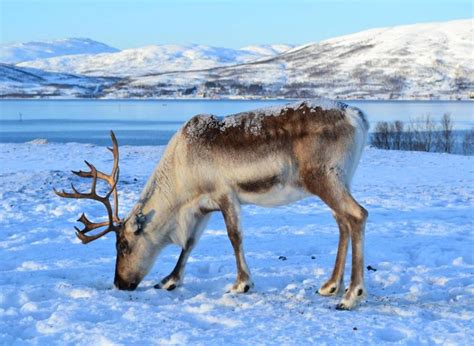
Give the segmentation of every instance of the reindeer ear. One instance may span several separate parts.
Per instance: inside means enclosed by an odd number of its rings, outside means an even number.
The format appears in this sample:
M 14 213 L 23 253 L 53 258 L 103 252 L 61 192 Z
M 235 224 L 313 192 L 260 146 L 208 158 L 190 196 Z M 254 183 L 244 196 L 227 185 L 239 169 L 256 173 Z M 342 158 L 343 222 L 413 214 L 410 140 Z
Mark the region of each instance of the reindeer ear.
M 137 235 L 142 233 L 143 231 L 143 225 L 146 220 L 146 216 L 143 214 L 141 210 L 135 215 L 135 219 L 136 229 L 134 233 Z
M 136 215 L 136 219 L 137 223 L 142 224 L 146 221 L 146 217 L 141 211 Z

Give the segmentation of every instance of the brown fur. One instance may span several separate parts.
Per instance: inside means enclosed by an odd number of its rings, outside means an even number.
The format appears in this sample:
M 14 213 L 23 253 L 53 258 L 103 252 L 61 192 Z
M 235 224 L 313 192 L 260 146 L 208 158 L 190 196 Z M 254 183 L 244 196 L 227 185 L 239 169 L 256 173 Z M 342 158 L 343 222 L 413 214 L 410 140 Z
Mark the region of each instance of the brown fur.
M 246 192 L 250 192 L 259 193 L 266 191 L 270 189 L 279 182 L 279 177 L 277 176 L 272 176 L 270 177 L 261 179 L 253 181 L 244 182 L 240 182 L 237 184 L 240 189 Z
M 219 151 L 219 149 L 238 151 L 242 150 L 246 151 L 250 149 L 259 151 L 269 149 L 278 151 L 291 149 L 295 140 L 299 139 L 319 137 L 327 141 L 335 141 L 347 132 L 347 123 L 343 111 L 338 109 L 325 110 L 320 107 L 312 108 L 303 103 L 297 108 L 282 108 L 279 114 L 269 115 L 257 112 L 249 112 L 236 114 L 228 117 L 234 117 L 232 126 L 225 126 L 223 119 L 208 115 L 198 115 L 189 120 L 183 128 L 183 133 L 191 147 L 197 144 Z

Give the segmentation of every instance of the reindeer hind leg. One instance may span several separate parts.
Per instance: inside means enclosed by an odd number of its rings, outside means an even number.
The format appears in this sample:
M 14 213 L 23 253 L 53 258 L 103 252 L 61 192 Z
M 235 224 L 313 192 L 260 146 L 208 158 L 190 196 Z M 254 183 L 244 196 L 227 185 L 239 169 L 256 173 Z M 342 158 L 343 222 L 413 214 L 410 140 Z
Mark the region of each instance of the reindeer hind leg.
M 335 262 L 333 270 L 330 278 L 319 288 L 318 293 L 321 295 L 326 296 L 337 295 L 343 293 L 344 287 L 344 273 L 349 240 L 350 232 L 349 226 L 344 219 L 340 217 L 335 213 L 334 216 L 338 225 L 340 234 L 337 253 Z
M 349 238 L 350 235 L 352 246 L 352 257 L 351 280 L 348 288 L 341 301 L 337 306 L 338 309 L 350 309 L 354 307 L 359 299 L 365 294 L 363 265 L 364 259 L 363 243 L 365 224 L 368 214 L 366 210 L 356 202 L 349 192 L 346 184 L 336 175 L 314 175 L 308 174 L 303 181 L 306 188 L 312 193 L 320 197 L 332 210 L 339 227 L 340 232 L 340 236 L 335 265 L 330 279 L 320 288 L 319 293 L 323 295 L 333 295 L 339 293 L 342 288 L 342 283 Z

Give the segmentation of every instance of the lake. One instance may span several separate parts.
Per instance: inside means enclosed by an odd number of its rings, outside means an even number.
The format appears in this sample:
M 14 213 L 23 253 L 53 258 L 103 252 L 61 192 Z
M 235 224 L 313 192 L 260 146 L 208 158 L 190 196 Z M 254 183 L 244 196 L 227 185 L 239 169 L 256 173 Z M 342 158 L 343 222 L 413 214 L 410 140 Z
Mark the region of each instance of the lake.
M 293 101 L 285 100 L 0 100 L 0 142 L 25 142 L 40 138 L 53 142 L 77 142 L 104 145 L 109 143 L 108 130 L 114 129 L 122 145 L 155 145 L 166 144 L 174 132 L 189 118 L 197 114 L 213 114 L 220 116 L 275 105 L 280 105 Z M 456 130 L 470 129 L 474 124 L 474 102 L 470 101 L 344 101 L 361 109 L 367 114 L 372 126 L 379 121 L 407 120 L 430 114 L 436 121 L 445 113 L 450 113 L 454 119 Z

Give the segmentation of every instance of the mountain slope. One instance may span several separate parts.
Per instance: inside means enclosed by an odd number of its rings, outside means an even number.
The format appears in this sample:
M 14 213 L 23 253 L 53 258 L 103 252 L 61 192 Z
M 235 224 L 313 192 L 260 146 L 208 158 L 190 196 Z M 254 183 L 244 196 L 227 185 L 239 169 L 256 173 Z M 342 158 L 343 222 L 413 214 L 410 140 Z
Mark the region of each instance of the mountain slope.
M 119 82 L 104 78 L 105 84 L 101 86 L 101 93 L 91 94 L 88 90 L 86 97 L 135 98 L 163 97 L 212 98 L 265 98 L 269 97 L 294 98 L 321 97 L 355 99 L 461 99 L 474 98 L 474 19 L 437 23 L 430 23 L 374 29 L 293 48 L 266 58 L 261 54 L 273 54 L 279 50 L 279 46 L 266 46 L 248 47 L 237 50 L 196 45 L 178 46 L 174 45 L 146 47 L 108 54 L 60 57 L 19 64 L 21 66 L 32 65 L 51 70 L 80 73 L 95 76 L 111 75 L 122 76 Z
M 103 78 L 80 76 L 69 74 L 46 72 L 41 70 L 30 68 L 23 68 L 11 65 L 0 63 L 0 97 L 15 97 L 19 98 L 42 97 L 98 97 L 103 96 L 103 89 L 117 82 L 118 78 Z
M 432 23 L 376 29 L 361 32 L 295 48 L 274 57 L 256 62 L 195 72 L 162 74 L 133 78 L 131 84 L 122 86 L 134 95 L 142 88 L 149 90 L 154 88 L 155 94 L 159 95 L 161 90 L 174 90 L 178 94 L 193 87 L 197 96 L 241 96 L 302 97 L 324 96 L 335 98 L 446 98 L 455 97 L 466 98 L 474 92 L 474 65 L 473 56 L 474 48 L 473 33 L 474 21 L 470 19 L 440 23 Z
M 112 53 L 93 55 L 77 55 L 63 56 L 26 62 L 18 65 L 25 67 L 33 67 L 56 72 L 71 72 L 93 76 L 136 76 L 153 73 L 159 73 L 175 71 L 195 70 L 242 63 L 276 55 L 291 48 L 291 45 L 274 45 L 250 46 L 239 50 L 227 48 L 204 46 L 206 45 L 189 44 L 191 45 L 154 45 Z
M 258 54 L 263 57 L 266 56 L 270 57 L 271 56 L 275 56 L 289 50 L 290 49 L 294 48 L 294 45 L 276 44 L 272 45 L 253 45 L 240 48 L 240 51 L 245 51 L 252 52 Z
M 49 41 L 43 41 L 0 45 L 0 62 L 13 64 L 14 63 L 58 56 L 80 54 L 94 54 L 119 51 L 118 50 L 102 43 L 88 39 L 80 38 L 67 38 L 69 39 L 64 39 Z

